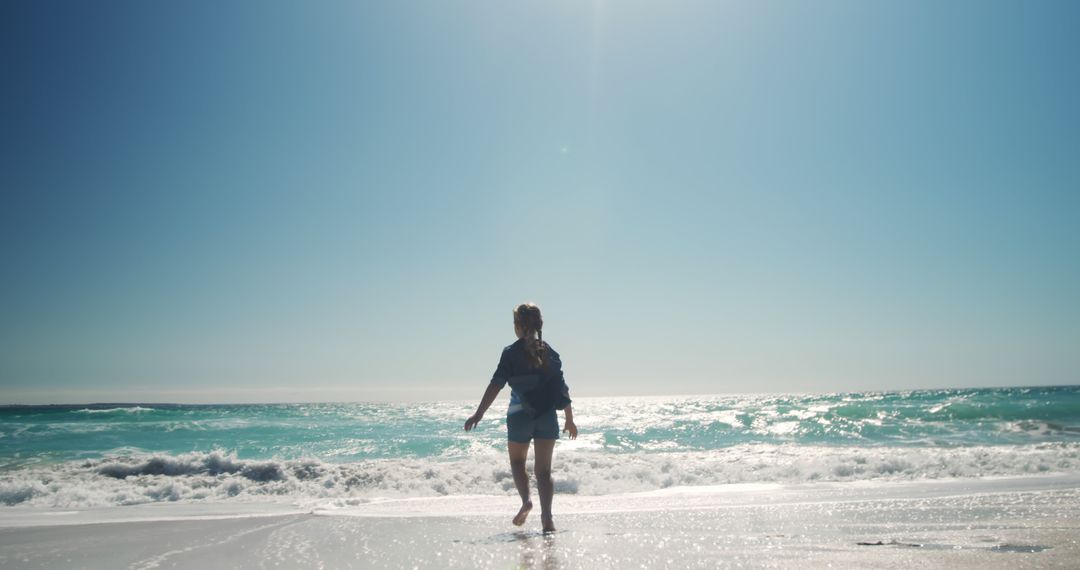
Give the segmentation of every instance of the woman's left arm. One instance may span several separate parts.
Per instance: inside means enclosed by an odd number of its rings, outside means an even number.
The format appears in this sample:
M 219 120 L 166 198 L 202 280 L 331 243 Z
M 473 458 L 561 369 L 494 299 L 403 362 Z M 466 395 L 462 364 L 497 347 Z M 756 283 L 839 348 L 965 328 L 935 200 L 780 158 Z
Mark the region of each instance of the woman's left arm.
M 571 440 L 572 439 L 577 439 L 578 431 L 576 425 L 573 420 L 573 416 L 572 405 L 568 404 L 564 409 L 565 422 L 563 432 L 568 433 Z

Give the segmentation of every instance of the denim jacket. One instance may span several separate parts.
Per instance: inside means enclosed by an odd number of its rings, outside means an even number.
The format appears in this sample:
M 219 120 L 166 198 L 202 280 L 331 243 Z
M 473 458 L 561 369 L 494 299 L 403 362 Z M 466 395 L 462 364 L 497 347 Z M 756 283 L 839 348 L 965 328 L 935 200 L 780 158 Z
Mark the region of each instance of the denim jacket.
M 532 418 L 554 409 L 563 409 L 571 402 L 561 367 L 561 360 L 557 352 L 545 342 L 545 367 L 535 368 L 529 361 L 523 340 L 519 340 L 504 348 L 498 365 L 491 381 L 501 387 L 509 384 L 512 390 L 508 415 L 518 413 L 528 413 Z

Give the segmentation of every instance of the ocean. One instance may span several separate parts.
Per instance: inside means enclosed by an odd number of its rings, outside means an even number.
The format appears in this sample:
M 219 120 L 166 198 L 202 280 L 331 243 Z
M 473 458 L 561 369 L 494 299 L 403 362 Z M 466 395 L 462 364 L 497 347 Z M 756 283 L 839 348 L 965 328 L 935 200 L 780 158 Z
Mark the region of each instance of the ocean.
M 413 403 L 342 403 L 258 405 L 123 404 L 7 407 L 0 409 L 0 506 L 79 508 L 156 503 L 278 502 L 304 506 L 349 506 L 387 499 L 457 495 L 515 495 L 505 451 L 505 399 L 495 404 L 474 432 L 461 429 L 476 401 Z M 805 484 L 869 480 L 935 480 L 1080 472 L 1080 386 L 785 395 L 781 394 L 602 398 L 578 398 L 573 405 L 580 438 L 559 441 L 553 466 L 557 493 L 596 495 L 739 483 Z

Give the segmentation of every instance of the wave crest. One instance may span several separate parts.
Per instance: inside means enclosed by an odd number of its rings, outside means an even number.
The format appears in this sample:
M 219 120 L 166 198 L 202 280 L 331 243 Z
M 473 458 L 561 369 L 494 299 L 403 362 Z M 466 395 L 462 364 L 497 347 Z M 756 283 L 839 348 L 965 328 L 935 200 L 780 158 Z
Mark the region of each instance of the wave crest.
M 153 412 L 158 410 L 154 408 L 145 407 L 136 405 L 137 406 L 129 406 L 109 408 L 86 408 L 73 411 L 76 413 L 95 414 L 109 414 L 124 413 L 129 414 L 136 413 Z
M 28 467 L 0 474 L 0 500 L 1 504 L 67 508 L 180 501 L 265 501 L 299 503 L 314 499 L 343 499 L 364 501 L 378 498 L 425 497 L 455 494 L 514 494 L 513 480 L 503 454 L 488 450 L 463 459 L 407 458 L 332 464 L 315 459 L 281 460 L 244 460 L 226 451 L 196 452 L 175 455 L 128 453 L 97 459 Z M 756 482 L 802 483 L 825 481 L 938 479 L 962 477 L 1003 476 L 1080 471 L 1080 443 L 1058 443 L 1021 446 L 873 448 L 762 444 L 750 444 L 703 452 L 610 453 L 585 450 L 558 451 L 554 475 L 558 492 L 593 495 L 654 490 L 667 487 Z

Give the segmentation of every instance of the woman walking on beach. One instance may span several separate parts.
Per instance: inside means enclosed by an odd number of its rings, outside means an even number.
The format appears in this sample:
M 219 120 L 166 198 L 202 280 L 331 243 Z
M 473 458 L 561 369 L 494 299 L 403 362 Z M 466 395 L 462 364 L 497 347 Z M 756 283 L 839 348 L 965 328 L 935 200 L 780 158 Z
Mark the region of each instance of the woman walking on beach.
M 515 486 L 522 500 L 522 506 L 512 523 L 518 526 L 523 525 L 533 505 L 530 499 L 529 483 L 526 467 L 530 439 L 534 442 L 534 467 L 541 507 L 541 517 L 544 532 L 555 532 L 551 510 L 553 492 L 551 468 L 554 445 L 559 433 L 556 409 L 563 409 L 565 417 L 564 431 L 573 439 L 577 437 L 568 390 L 563 378 L 560 357 L 551 346 L 542 340 L 542 319 L 539 307 L 529 302 L 516 307 L 513 313 L 514 327 L 518 340 L 503 349 L 498 366 L 476 411 L 465 423 L 465 430 L 469 431 L 477 425 L 500 391 L 508 382 L 511 387 L 511 398 L 507 414 L 508 452 Z

